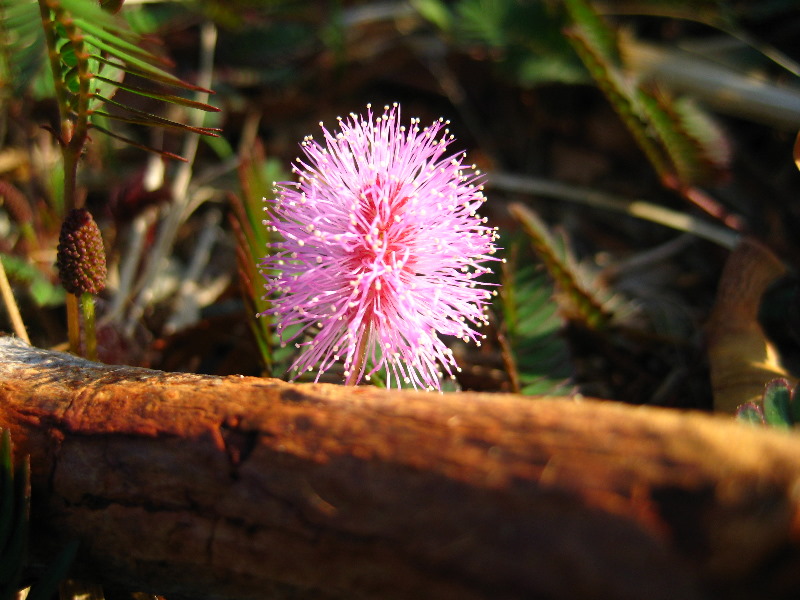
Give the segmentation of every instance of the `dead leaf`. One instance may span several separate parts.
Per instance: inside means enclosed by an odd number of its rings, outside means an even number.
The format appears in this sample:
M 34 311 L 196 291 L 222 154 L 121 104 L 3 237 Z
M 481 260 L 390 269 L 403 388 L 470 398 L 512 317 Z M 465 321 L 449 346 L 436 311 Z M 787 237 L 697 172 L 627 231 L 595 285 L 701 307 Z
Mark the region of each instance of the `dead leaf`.
M 766 383 L 777 377 L 791 378 L 779 363 L 777 352 L 766 337 L 758 319 L 759 304 L 766 289 L 787 272 L 784 264 L 767 247 L 752 239 L 744 238 L 731 254 L 723 270 L 718 288 L 716 301 L 708 325 L 708 350 L 715 409 L 720 412 L 734 413 L 738 405 L 761 398 Z

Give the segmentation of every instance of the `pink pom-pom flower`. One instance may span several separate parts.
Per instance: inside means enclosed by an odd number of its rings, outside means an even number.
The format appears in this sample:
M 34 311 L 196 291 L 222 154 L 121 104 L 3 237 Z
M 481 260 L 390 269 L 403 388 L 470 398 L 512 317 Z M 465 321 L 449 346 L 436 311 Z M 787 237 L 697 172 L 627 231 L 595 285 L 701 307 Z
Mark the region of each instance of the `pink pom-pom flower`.
M 271 244 L 272 252 L 260 262 L 272 308 L 262 313 L 274 315 L 283 343 L 294 341 L 302 351 L 291 368 L 298 373 L 318 369 L 317 378 L 337 361 L 343 361 L 346 383 L 353 384 L 383 369 L 387 387 L 414 386 L 440 390 L 441 368 L 452 377 L 457 369 L 452 352 L 438 335 L 453 336 L 479 344 L 482 337 L 475 329 L 486 323 L 486 307 L 491 298 L 490 285 L 477 280 L 490 270 L 483 263 L 494 260 L 496 232 L 476 213 L 484 201 L 480 172 L 464 163 L 464 153 L 446 154 L 452 138 L 441 119 L 422 129 L 417 118 L 407 127 L 400 123 L 400 110 L 396 104 L 375 117 L 368 105 L 366 117 L 352 114 L 348 120 L 338 119 L 339 131 L 331 132 L 322 126 L 322 144 L 307 136 L 301 144 L 305 155 L 292 166 L 299 181 L 276 183 L 275 200 L 267 200 L 265 225 L 282 240 Z

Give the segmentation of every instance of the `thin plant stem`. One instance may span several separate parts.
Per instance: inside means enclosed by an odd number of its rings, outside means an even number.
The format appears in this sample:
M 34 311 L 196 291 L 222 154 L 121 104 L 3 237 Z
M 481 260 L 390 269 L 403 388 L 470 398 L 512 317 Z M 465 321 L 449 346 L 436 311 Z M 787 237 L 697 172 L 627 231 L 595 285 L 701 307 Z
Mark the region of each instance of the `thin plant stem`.
M 66 306 L 69 347 L 71 352 L 76 355 L 81 355 L 81 342 L 79 318 L 80 316 L 78 298 L 74 294 L 68 293 L 66 296 Z
M 64 172 L 64 183 L 63 196 L 65 212 L 78 208 L 83 204 L 83 196 L 78 193 L 78 166 L 88 138 L 90 87 L 91 75 L 88 68 L 88 58 L 81 35 L 69 18 L 63 18 L 63 9 L 57 6 L 52 9 L 65 29 L 69 42 L 73 47 L 79 75 L 79 86 L 77 96 L 77 105 L 70 107 L 71 100 L 62 77 L 62 67 L 56 45 L 55 22 L 51 15 L 51 9 L 45 0 L 38 0 L 48 50 L 48 54 L 59 111 L 60 127 L 58 138 L 62 152 Z M 74 295 L 68 293 L 66 305 L 67 321 L 70 347 L 73 353 L 80 354 L 80 315 L 77 299 Z M 91 322 L 92 332 L 90 336 L 87 331 L 87 345 L 94 344 L 94 311 L 91 303 L 91 318 L 86 319 L 87 323 Z M 88 304 L 84 298 L 84 312 Z
M 729 250 L 737 245 L 741 237 L 738 232 L 706 222 L 691 215 L 673 210 L 641 200 L 634 200 L 596 191 L 592 189 L 574 186 L 551 180 L 507 173 L 496 172 L 489 175 L 488 187 L 501 190 L 555 198 L 588 206 L 625 214 L 652 222 L 705 239 Z
M 85 292 L 81 296 L 81 307 L 83 315 L 83 319 L 85 340 L 85 357 L 90 360 L 97 361 L 97 344 L 95 324 L 95 312 L 94 297 L 91 293 Z
M 51 17 L 49 8 L 46 0 L 39 0 L 38 3 L 40 11 L 45 39 L 48 50 L 48 57 L 53 79 L 55 94 L 59 111 L 61 132 L 59 140 L 62 144 L 71 137 L 69 130 L 71 126 L 68 116 L 68 106 L 67 91 L 61 76 L 61 65 L 57 48 L 57 42 L 55 34 L 55 24 Z
M 77 177 L 78 164 L 88 137 L 88 123 L 91 76 L 88 69 L 88 59 L 81 36 L 69 19 L 62 20 L 70 42 L 74 47 L 79 74 L 79 86 L 75 111 L 71 111 L 69 95 L 62 78 L 62 69 L 56 44 L 55 22 L 51 17 L 51 9 L 47 5 L 46 0 L 38 0 L 48 51 L 48 55 L 60 117 L 60 130 L 58 134 L 58 140 L 61 146 L 64 165 L 64 205 L 66 210 L 79 207 L 83 198 L 78 194 Z
M 5 269 L 0 259 L 0 295 L 5 306 L 14 332 L 17 336 L 29 344 L 30 342 L 28 335 L 12 290 L 7 277 Z
M 366 325 L 367 329 L 360 338 L 358 346 L 355 352 L 353 363 L 350 368 L 345 381 L 344 385 L 353 387 L 360 378 L 364 370 L 364 366 L 366 362 L 366 351 L 367 343 L 370 333 L 370 326 Z
M 79 75 L 79 84 L 75 114 L 75 122 L 71 136 L 63 147 L 65 174 L 65 207 L 67 211 L 76 208 L 80 208 L 83 203 L 83 196 L 78 194 L 77 175 L 78 164 L 83 152 L 88 138 L 89 120 L 89 101 L 91 96 L 90 83 L 92 76 L 89 71 L 88 58 L 82 38 L 71 20 L 65 19 L 64 26 L 68 37 L 73 47 Z

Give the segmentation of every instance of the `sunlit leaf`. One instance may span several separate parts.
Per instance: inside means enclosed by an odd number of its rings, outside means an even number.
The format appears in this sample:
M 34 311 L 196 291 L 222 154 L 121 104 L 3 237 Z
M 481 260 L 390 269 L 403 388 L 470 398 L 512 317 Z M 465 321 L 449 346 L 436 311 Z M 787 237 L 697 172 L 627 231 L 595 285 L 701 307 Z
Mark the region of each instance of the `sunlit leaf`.
M 580 323 L 589 329 L 596 330 L 606 328 L 611 322 L 612 314 L 607 307 L 610 297 L 600 297 L 601 286 L 588 286 L 582 281 L 585 277 L 566 247 L 565 242 L 554 237 L 538 216 L 521 204 L 515 203 L 508 207 L 513 216 L 518 220 L 529 237 L 531 245 L 560 292 L 557 298 L 558 303 L 566 317 Z
M 95 123 L 91 123 L 91 129 L 99 131 L 115 139 L 117 139 L 130 145 L 162 156 L 165 158 L 173 159 L 188 162 L 185 158 L 173 153 L 155 148 L 141 143 L 113 132 Z
M 172 94 L 167 94 L 154 91 L 128 84 L 115 82 L 104 77 L 97 75 L 94 79 L 114 84 L 121 89 L 145 97 L 204 111 L 213 112 L 219 112 L 220 108 Z
M 190 91 L 195 91 L 212 94 L 213 91 L 184 81 L 165 71 L 147 63 L 138 63 L 140 62 L 126 64 L 111 60 L 106 57 L 98 56 L 93 56 L 94 59 L 116 69 L 128 74 L 159 83 L 176 87 Z M 135 64 L 142 67 L 141 69 L 132 68 L 131 64 Z
M 98 110 L 93 111 L 93 115 L 103 116 L 107 118 L 112 119 L 131 124 L 155 126 L 175 130 L 189 131 L 200 134 L 213 137 L 217 137 L 219 130 L 218 128 L 203 127 L 194 127 L 153 114 L 95 94 L 101 102 L 118 107 L 126 111 L 133 116 L 128 116 L 121 114 L 113 114 Z

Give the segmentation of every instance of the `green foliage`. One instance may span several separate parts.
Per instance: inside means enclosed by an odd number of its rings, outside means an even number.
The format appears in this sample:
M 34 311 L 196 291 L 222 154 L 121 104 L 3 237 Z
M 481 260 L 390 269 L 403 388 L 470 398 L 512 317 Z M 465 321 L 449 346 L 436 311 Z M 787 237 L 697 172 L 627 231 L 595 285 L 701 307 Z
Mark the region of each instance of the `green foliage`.
M 778 378 L 771 381 L 766 385 L 762 398 L 759 402 L 749 402 L 738 407 L 736 417 L 740 420 L 756 424 L 767 425 L 778 428 L 788 429 L 800 424 L 800 402 L 798 386 L 793 387 L 785 378 Z
M 558 312 L 558 306 L 553 299 L 554 289 L 546 274 L 533 265 L 521 267 L 513 259 L 503 265 L 500 293 L 498 299 L 499 309 L 503 317 L 504 331 L 504 357 L 507 369 L 517 392 L 527 395 L 562 395 L 570 393 L 572 387 L 568 381 L 572 373 L 568 344 L 560 334 L 565 322 Z
M 107 129 L 100 122 L 107 119 L 131 125 L 152 126 L 216 136 L 214 128 L 191 127 L 139 109 L 124 101 L 112 100 L 118 90 L 167 103 L 208 111 L 219 110 L 211 106 L 164 90 L 169 88 L 183 92 L 211 92 L 180 80 L 165 69 L 168 63 L 150 51 L 142 37 L 132 31 L 126 23 L 102 8 L 100 4 L 91 0 L 56 0 L 35 2 L 31 0 L 0 0 L 2 27 L 10 40 L 5 49 L 8 54 L 14 56 L 12 73 L 16 93 L 20 93 L 41 70 L 42 57 L 50 57 L 52 89 L 58 101 L 62 117 L 61 131 L 57 133 L 64 144 L 70 140 L 74 131 L 79 133 L 89 127 L 135 146 L 175 158 L 179 157 L 144 145 L 130 138 Z M 122 83 L 126 76 L 146 84 Z M 104 105 L 112 105 L 116 110 L 104 111 Z
M 1 0 L 0 5 L 0 34 L 5 41 L 0 47 L 0 61 L 2 61 L 4 80 L 10 84 L 10 90 L 13 96 L 20 96 L 24 90 L 33 85 L 45 64 L 46 52 L 44 35 L 36 3 L 7 0 Z M 52 94 L 52 81 L 46 81 L 48 94 Z
M 627 71 L 620 60 L 619 41 L 610 26 L 600 17 L 586 0 L 566 0 L 564 4 L 571 22 L 565 33 L 576 51 L 597 83 L 632 134 L 662 180 L 681 188 L 714 181 L 726 170 L 728 162 L 728 146 L 720 129 L 695 105 L 684 99 L 675 99 L 650 85 L 637 80 L 635 74 Z
M 233 211 L 231 222 L 237 242 L 237 261 L 242 295 L 248 312 L 253 317 L 249 320 L 267 375 L 276 376 L 284 372 L 293 353 L 293 348 L 281 348 L 279 338 L 275 332 L 274 320 L 271 316 L 255 317 L 269 308 L 269 299 L 263 295 L 263 279 L 257 264 L 258 258 L 267 254 L 271 234 L 263 224 L 263 193 L 272 189 L 274 181 L 288 180 L 288 174 L 284 172 L 277 159 L 265 159 L 259 146 L 248 159 L 242 161 L 239 170 L 241 196 L 231 195 L 230 200 Z
M 509 208 L 511 213 L 519 221 L 529 238 L 531 245 L 558 289 L 559 293 L 555 297 L 563 315 L 571 321 L 591 330 L 605 330 L 611 322 L 613 297 L 609 294 L 583 270 L 579 266 L 569 250 L 564 240 L 554 237 L 546 226 L 536 214 L 519 204 L 512 204 Z
M 21 580 L 22 571 L 25 566 L 28 542 L 30 506 L 30 468 L 28 459 L 23 460 L 19 466 L 14 465 L 11 437 L 8 430 L 4 430 L 0 436 L 0 600 L 13 600 L 22 587 Z M 32 586 L 28 596 L 28 600 L 48 600 L 56 591 L 60 582 L 64 579 L 77 551 L 77 542 L 67 546 L 54 561 L 45 575 Z
M 23 284 L 28 287 L 29 292 L 36 305 L 41 307 L 52 306 L 63 304 L 65 296 L 63 288 L 53 283 L 34 265 L 24 258 L 6 254 L 0 254 L 0 259 L 10 279 Z
M 421 16 L 429 21 L 450 38 L 454 46 L 470 49 L 481 48 L 490 56 L 504 74 L 521 85 L 528 87 L 547 82 L 575 83 L 587 81 L 585 73 L 561 32 L 564 18 L 546 2 L 520 2 L 516 0 L 461 0 L 452 4 L 441 0 L 413 0 L 412 4 Z

